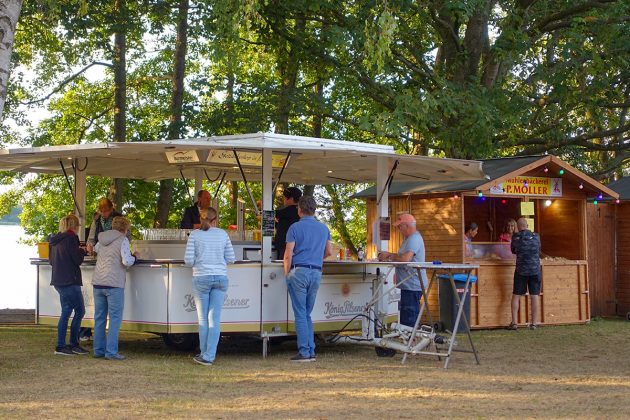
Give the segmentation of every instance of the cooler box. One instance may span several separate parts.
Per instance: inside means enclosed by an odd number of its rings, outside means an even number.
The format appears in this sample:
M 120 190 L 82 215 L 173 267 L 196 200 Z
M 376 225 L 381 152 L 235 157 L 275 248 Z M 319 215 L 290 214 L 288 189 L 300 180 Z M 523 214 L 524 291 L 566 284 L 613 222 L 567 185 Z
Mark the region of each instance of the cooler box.
M 440 320 L 445 330 L 453 331 L 459 306 L 455 298 L 449 279 L 449 275 L 443 274 L 438 276 L 440 280 L 439 287 L 439 296 Z M 464 297 L 464 292 L 467 276 L 466 274 L 454 274 L 453 277 L 460 300 Z M 466 294 L 466 298 L 464 305 L 463 315 L 465 314 L 468 321 L 470 324 L 470 286 L 477 280 L 476 276 L 471 275 L 470 280 L 469 289 Z M 468 330 L 463 320 L 460 320 L 457 333 L 469 331 Z

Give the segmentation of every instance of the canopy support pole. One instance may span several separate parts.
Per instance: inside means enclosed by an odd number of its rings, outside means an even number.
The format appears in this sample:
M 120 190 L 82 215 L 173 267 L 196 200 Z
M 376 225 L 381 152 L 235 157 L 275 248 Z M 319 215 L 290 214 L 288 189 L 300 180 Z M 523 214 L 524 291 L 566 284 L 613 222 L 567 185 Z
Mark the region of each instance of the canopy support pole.
M 74 163 L 74 180 L 75 202 L 77 213 L 76 215 L 79 219 L 81 228 L 79 228 L 77 233 L 80 241 L 84 241 L 86 238 L 86 233 L 85 228 L 90 226 L 92 220 L 86 221 L 86 193 L 87 189 L 86 180 L 87 158 L 85 158 L 85 163 L 81 168 L 78 157 Z
M 248 183 L 236 149 L 233 149 L 233 153 L 239 169 L 246 189 L 249 195 L 253 208 L 254 208 L 257 215 L 260 214 L 260 210 L 257 205 L 256 201 L 254 198 Z M 269 167 L 271 171 L 271 163 L 269 163 Z M 263 162 L 263 166 L 264 168 L 264 164 Z
M 381 218 L 389 217 L 388 198 L 388 188 L 397 165 L 398 160 L 394 164 L 390 171 L 389 168 L 389 159 L 385 157 L 377 157 L 377 175 L 376 190 L 381 192 L 380 198 L 376 204 L 377 208 L 376 210 L 377 216 L 376 225 L 373 230 L 373 234 L 376 240 L 375 243 L 377 251 L 388 251 L 389 240 L 380 238 L 379 225 Z
M 272 177 L 273 173 L 272 162 L 272 157 L 273 151 L 266 148 L 262 150 L 262 194 L 262 207 L 263 211 L 262 216 L 264 220 L 265 212 L 272 211 L 273 201 L 273 181 Z M 272 236 L 265 235 L 264 229 L 262 232 L 262 265 L 266 264 L 270 262 L 272 257 Z M 278 259 L 282 259 L 282 256 L 277 256 Z

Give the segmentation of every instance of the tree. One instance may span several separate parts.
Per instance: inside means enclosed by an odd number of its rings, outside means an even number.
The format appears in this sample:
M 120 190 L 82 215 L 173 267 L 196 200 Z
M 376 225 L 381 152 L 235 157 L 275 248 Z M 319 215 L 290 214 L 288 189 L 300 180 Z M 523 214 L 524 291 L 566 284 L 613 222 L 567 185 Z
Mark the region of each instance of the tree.
M 7 0 L 0 2 L 0 122 L 2 119 L 3 111 L 7 93 L 7 88 L 10 72 L 12 51 L 15 31 L 22 6 L 22 0 Z

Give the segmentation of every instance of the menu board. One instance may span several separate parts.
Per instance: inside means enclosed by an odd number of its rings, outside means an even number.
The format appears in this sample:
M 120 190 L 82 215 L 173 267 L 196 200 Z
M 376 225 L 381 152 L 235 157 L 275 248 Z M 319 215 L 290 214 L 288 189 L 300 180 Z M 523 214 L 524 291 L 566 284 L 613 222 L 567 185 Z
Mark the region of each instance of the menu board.
M 273 236 L 275 232 L 275 214 L 273 210 L 262 210 L 262 236 Z

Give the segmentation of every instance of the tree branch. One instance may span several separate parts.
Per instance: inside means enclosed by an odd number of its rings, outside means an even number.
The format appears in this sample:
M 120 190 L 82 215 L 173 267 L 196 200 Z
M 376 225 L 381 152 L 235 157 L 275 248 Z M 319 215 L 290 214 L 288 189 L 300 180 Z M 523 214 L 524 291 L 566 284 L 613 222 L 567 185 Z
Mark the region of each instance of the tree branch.
M 27 102 L 20 102 L 19 105 L 31 105 L 40 103 L 45 101 L 53 95 L 61 90 L 67 84 L 74 80 L 93 66 L 98 65 L 105 66 L 110 68 L 114 68 L 112 64 L 103 62 L 93 62 L 77 72 L 63 80 L 55 89 L 48 94 L 42 98 Z

